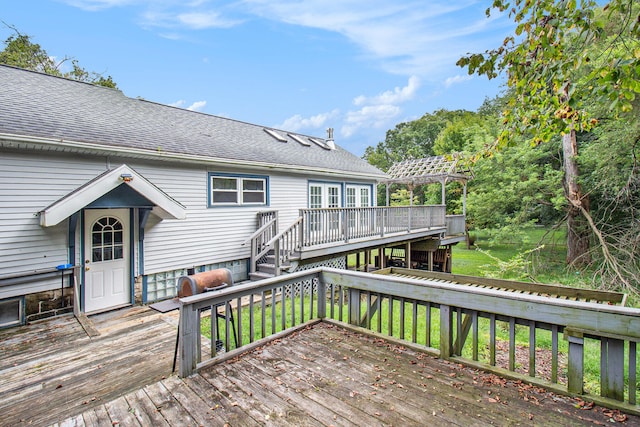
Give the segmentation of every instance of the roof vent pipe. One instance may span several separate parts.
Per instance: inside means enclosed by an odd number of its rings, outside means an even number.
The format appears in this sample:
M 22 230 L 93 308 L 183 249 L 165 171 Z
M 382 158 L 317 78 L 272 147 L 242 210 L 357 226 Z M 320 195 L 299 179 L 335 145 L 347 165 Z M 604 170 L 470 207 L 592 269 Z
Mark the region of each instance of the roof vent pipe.
M 327 131 L 327 136 L 326 145 L 327 145 L 329 149 L 334 150 L 336 149 L 335 143 L 333 137 L 333 133 L 334 129 L 332 128 L 328 128 Z

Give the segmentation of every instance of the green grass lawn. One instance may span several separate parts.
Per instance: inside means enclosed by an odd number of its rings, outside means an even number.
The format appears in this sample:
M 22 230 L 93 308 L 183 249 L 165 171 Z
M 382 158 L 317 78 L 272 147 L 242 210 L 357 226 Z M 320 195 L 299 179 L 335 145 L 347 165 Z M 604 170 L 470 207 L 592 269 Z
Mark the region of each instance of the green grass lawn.
M 587 286 L 579 274 L 569 272 L 565 265 L 566 246 L 565 241 L 566 235 L 564 231 L 549 233 L 546 229 L 534 227 L 523 230 L 524 238 L 514 239 L 505 238 L 499 239 L 487 232 L 474 234 L 476 244 L 468 250 L 464 242 L 453 247 L 453 256 L 452 273 L 476 276 L 487 276 L 581 287 Z M 298 299 L 294 304 L 288 297 L 284 303 L 285 307 L 283 312 L 281 299 L 277 300 L 274 312 L 269 304 L 266 308 L 264 324 L 267 337 L 272 331 L 272 319 L 274 319 L 276 332 L 282 330 L 283 313 L 287 329 L 292 325 L 292 318 L 298 324 L 308 320 L 313 315 L 308 297 L 304 301 L 304 317 Z M 585 386 L 591 393 L 599 392 L 599 355 L 599 342 L 588 340 L 585 350 Z M 377 316 L 381 317 L 382 328 L 381 333 L 399 338 L 403 335 L 405 340 L 411 340 L 413 330 L 410 317 L 411 309 L 408 305 L 405 309 L 404 334 L 401 334 L 400 320 L 396 314 L 392 322 L 392 333 L 389 335 L 387 307 L 383 309 L 372 318 L 372 329 L 376 330 Z M 426 316 L 419 316 L 417 328 L 423 334 L 418 343 L 435 348 L 439 348 L 439 317 L 437 308 L 432 310 L 431 325 L 431 335 L 428 343 L 426 336 Z M 254 324 L 254 337 L 249 337 L 249 310 L 242 310 L 242 344 L 263 338 L 261 331 L 263 321 L 260 307 L 256 307 L 253 314 Z M 487 319 L 480 319 L 479 324 L 479 336 L 480 360 L 488 364 L 489 323 Z M 539 330 L 536 334 L 536 348 L 546 350 L 551 350 L 550 332 Z M 516 326 L 516 345 L 525 348 L 529 346 L 529 328 L 521 326 Z M 508 342 L 508 323 L 497 322 L 497 341 Z M 202 319 L 202 334 L 210 336 L 211 324 L 209 319 Z M 471 338 L 469 337 L 463 348 L 463 356 L 471 359 Z M 566 355 L 567 347 L 566 341 L 561 338 L 559 344 L 560 353 Z M 356 263 L 355 254 L 348 258 L 348 267 L 354 267 Z M 224 337 L 224 322 L 220 322 L 222 333 Z M 347 319 L 346 306 L 342 318 Z M 394 306 L 394 312 L 399 313 L 399 308 Z M 372 257 L 377 255 L 377 251 L 373 251 Z M 637 374 L 640 376 L 640 365 Z
M 552 284 L 560 284 L 577 287 L 588 287 L 580 272 L 571 272 L 566 265 L 566 233 L 565 229 L 552 231 L 542 227 L 529 227 L 521 230 L 520 238 L 516 239 L 502 238 L 494 236 L 489 232 L 472 232 L 471 234 L 475 240 L 474 245 L 468 250 L 465 243 L 459 243 L 453 247 L 453 254 L 452 273 L 476 276 L 484 276 Z

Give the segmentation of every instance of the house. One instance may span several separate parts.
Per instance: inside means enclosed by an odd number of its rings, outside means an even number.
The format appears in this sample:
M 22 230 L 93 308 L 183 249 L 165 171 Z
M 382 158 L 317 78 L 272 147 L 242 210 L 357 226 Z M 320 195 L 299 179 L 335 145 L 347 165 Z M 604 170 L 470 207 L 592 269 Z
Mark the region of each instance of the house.
M 0 325 L 8 326 L 75 307 L 79 312 L 92 313 L 135 303 L 148 303 L 175 295 L 175 279 L 190 272 L 219 268 L 230 268 L 236 281 L 249 278 L 250 245 L 244 244 L 260 226 L 260 218 L 275 219 L 276 233 L 298 219 L 301 208 L 375 207 L 376 203 L 376 184 L 385 174 L 334 143 L 332 137 L 318 138 L 126 97 L 121 91 L 0 65 L 0 254 Z
M 0 65 L 0 250 L 0 328 L 72 310 L 77 314 L 99 312 L 137 303 L 148 303 L 174 297 L 179 276 L 220 268 L 230 269 L 234 282 L 262 278 L 320 266 L 366 270 L 381 268 L 392 262 L 410 267 L 449 271 L 451 245 L 463 239 L 465 215 L 447 215 L 445 206 L 376 206 L 377 183 L 417 185 L 439 182 L 444 186 L 449 179 L 467 181 L 450 162 L 440 158 L 404 162 L 388 175 L 335 144 L 331 128 L 324 139 L 126 97 L 121 91 Z

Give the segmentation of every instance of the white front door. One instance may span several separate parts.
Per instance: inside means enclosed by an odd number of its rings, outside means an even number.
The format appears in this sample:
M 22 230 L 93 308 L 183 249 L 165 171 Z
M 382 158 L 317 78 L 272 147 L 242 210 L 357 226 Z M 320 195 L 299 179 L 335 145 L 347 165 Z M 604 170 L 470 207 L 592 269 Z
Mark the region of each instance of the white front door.
M 129 245 L 129 209 L 112 209 L 100 210 L 85 210 L 85 242 L 84 249 L 85 285 L 84 306 L 85 312 L 92 312 L 120 306 L 131 302 L 131 291 L 129 265 L 130 261 Z

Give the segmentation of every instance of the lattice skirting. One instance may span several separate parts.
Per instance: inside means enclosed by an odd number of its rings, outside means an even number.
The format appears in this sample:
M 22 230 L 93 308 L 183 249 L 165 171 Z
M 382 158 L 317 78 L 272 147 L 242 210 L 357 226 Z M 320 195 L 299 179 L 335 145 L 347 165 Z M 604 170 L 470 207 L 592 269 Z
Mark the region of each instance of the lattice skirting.
M 312 269 L 318 267 L 327 267 L 339 269 L 347 269 L 346 258 L 345 256 L 337 257 L 309 263 L 305 264 L 299 264 L 294 271 L 302 271 Z M 313 292 L 317 292 L 317 284 L 311 279 L 302 282 L 303 292 L 307 295 L 309 295 L 313 289 Z M 285 287 L 285 295 L 290 296 L 291 294 L 291 286 Z M 295 296 L 298 296 L 300 287 L 296 285 L 294 291 Z

